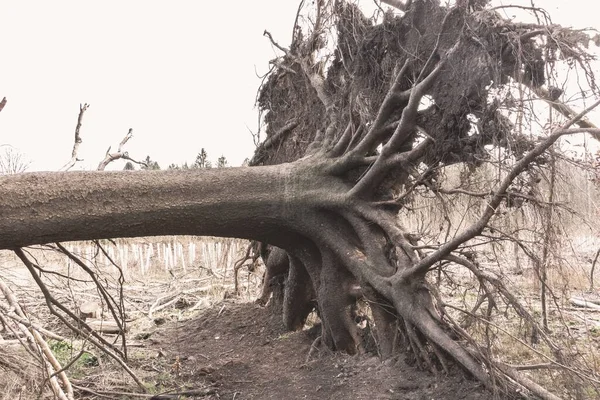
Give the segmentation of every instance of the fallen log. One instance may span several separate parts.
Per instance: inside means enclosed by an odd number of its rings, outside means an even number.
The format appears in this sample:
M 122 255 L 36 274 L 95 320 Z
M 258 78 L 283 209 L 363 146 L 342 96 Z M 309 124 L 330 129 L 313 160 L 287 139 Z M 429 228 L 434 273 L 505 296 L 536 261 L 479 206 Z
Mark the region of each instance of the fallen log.
M 118 324 L 114 321 L 106 320 L 89 320 L 85 322 L 95 331 L 104 333 L 117 334 L 122 333 L 120 328 Z
M 600 305 L 595 301 L 585 299 L 581 298 L 572 297 L 571 299 L 570 297 L 570 303 L 575 306 L 580 307 L 587 308 L 592 310 L 596 310 L 600 311 Z

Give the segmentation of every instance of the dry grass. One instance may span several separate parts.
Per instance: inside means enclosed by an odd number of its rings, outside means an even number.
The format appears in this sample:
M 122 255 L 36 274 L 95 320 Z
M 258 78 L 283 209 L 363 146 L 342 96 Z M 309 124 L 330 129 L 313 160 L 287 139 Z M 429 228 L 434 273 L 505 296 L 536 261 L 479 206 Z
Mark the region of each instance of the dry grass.
M 102 245 L 109 254 L 122 268 L 125 281 L 123 288 L 123 301 L 128 328 L 129 363 L 141 379 L 150 382 L 157 388 L 163 387 L 161 379 L 167 380 L 168 376 L 156 378 L 156 364 L 165 361 L 137 346 L 140 340 L 151 335 L 157 326 L 169 321 L 178 321 L 186 319 L 233 296 L 233 265 L 245 252 L 246 241 L 217 238 L 183 237 L 156 237 L 109 241 L 103 241 Z M 131 390 L 131 381 L 118 365 L 84 340 L 74 337 L 55 316 L 49 315 L 43 297 L 28 272 L 12 253 L 4 251 L 0 253 L 0 277 L 8 283 L 32 320 L 52 331 L 68 338 L 66 342 L 50 342 L 50 347 L 63 365 L 69 362 L 84 347 L 87 352 L 69 368 L 69 377 L 76 383 L 92 383 L 97 387 L 117 389 L 127 387 Z M 78 266 L 56 251 L 39 248 L 30 249 L 29 254 L 47 273 L 42 274 L 46 284 L 54 296 L 76 313 L 83 301 L 102 302 L 96 286 Z M 0 347 L 8 364 L 18 366 L 11 369 L 0 363 L 0 393 L 6 393 L 0 399 L 35 398 L 38 393 L 44 393 L 42 397 L 52 398 L 50 391 L 42 386 L 43 376 L 38 361 L 18 344 L 9 346 L 0 339 Z M 79 256 L 98 273 L 104 286 L 115 298 L 119 298 L 119 271 L 91 242 L 65 244 L 68 249 Z M 235 296 L 241 301 L 250 301 L 256 298 L 261 281 L 263 268 L 254 271 L 240 270 L 239 282 L 240 293 Z M 0 331 L 3 339 L 14 339 L 10 332 Z M 105 317 L 110 318 L 104 306 Z M 66 279 L 56 273 L 72 278 Z

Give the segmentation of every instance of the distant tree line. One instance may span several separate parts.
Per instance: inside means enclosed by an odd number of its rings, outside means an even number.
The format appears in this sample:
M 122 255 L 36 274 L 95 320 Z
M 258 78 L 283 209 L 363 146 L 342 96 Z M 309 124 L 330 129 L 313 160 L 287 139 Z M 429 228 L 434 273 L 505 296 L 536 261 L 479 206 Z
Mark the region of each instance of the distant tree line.
M 209 168 L 224 168 L 229 166 L 226 156 L 222 155 L 217 159 L 216 163 L 211 162 L 208 158 L 207 151 L 202 147 L 200 151 L 197 155 L 195 161 L 191 164 L 185 161 L 182 165 L 171 163 L 166 169 L 173 170 L 171 169 L 179 170 Z M 161 168 L 159 164 L 148 156 L 143 161 L 145 165 L 140 166 L 142 170 L 160 170 Z M 135 168 L 133 163 L 127 162 L 123 170 L 134 170 Z M 247 164 L 247 160 L 245 160 L 243 164 Z

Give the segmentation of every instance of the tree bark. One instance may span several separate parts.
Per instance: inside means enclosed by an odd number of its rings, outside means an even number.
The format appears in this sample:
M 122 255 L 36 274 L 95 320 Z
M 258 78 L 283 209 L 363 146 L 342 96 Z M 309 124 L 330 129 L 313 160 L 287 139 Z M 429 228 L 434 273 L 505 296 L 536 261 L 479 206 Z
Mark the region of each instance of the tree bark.
M 309 184 L 316 189 L 319 183 L 302 180 L 290 163 L 273 167 L 234 168 L 214 170 L 30 173 L 0 177 L 0 249 L 8 249 L 51 242 L 109 238 L 182 234 L 245 238 L 262 240 L 277 244 L 288 244 L 289 237 L 281 233 L 294 228 L 288 222 L 301 209 L 308 193 L 300 194 L 298 189 Z

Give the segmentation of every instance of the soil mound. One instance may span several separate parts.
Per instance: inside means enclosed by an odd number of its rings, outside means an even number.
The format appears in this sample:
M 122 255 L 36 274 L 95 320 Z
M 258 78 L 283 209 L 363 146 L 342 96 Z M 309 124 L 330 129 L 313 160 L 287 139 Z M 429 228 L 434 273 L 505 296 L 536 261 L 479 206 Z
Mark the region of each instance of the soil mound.
M 187 398 L 220 399 L 403 399 L 409 400 L 442 399 L 460 399 L 481 400 L 491 398 L 491 394 L 483 389 L 477 382 L 467 380 L 459 374 L 452 376 L 435 375 L 415 369 L 400 359 L 383 363 L 377 357 L 369 356 L 350 357 L 344 354 L 328 353 L 311 354 L 311 359 L 307 361 L 313 338 L 310 331 L 285 332 L 280 317 L 253 303 L 241 303 L 226 302 L 190 320 L 166 325 L 154 335 L 153 347 L 160 349 L 173 365 L 182 387 L 193 387 L 197 392 L 190 391 Z

